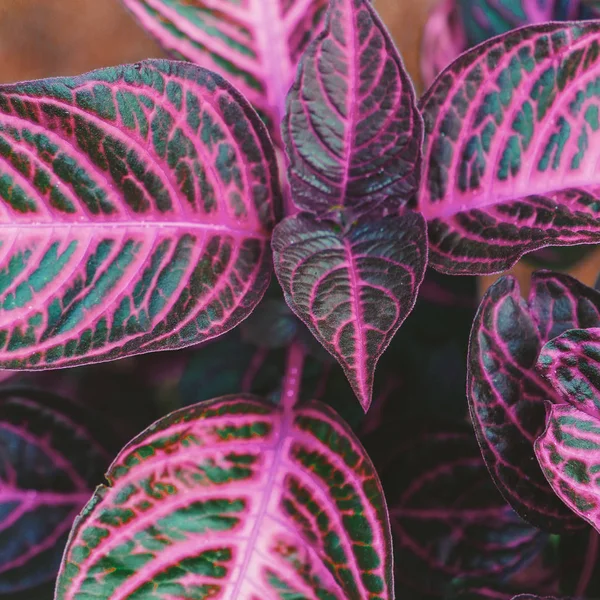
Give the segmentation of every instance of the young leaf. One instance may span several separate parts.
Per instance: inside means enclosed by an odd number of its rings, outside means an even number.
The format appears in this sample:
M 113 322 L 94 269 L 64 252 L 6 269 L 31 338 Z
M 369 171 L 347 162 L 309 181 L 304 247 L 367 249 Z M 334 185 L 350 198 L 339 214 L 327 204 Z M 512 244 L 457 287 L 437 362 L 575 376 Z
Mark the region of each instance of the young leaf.
M 101 477 L 110 459 L 103 447 L 99 445 L 97 428 L 93 427 L 81 409 L 49 394 L 24 390 L 3 390 L 0 394 L 0 596 L 16 594 L 19 590 L 27 590 L 55 578 L 70 529 L 76 516 L 91 496 L 95 484 Z
M 600 468 L 600 420 L 585 413 L 569 404 L 548 405 L 547 428 L 535 443 L 536 455 L 545 475 L 558 497 L 576 514 L 600 531 L 600 496 L 598 492 L 597 473 Z
M 360 443 L 331 409 L 314 402 L 293 409 L 280 409 L 251 396 L 231 396 L 185 409 L 159 421 L 127 446 L 112 465 L 108 475 L 109 487 L 100 487 L 74 527 L 58 580 L 56 600 L 77 600 L 90 597 L 113 598 L 206 598 L 210 597 L 251 598 L 295 598 L 343 600 L 393 599 L 391 543 L 386 505 L 377 475 Z
M 272 240 L 275 270 L 284 291 L 286 300 L 295 313 L 341 365 L 366 412 L 371 402 L 375 365 L 414 306 L 419 288 L 424 276 L 427 260 L 427 250 L 425 224 L 421 216 L 414 213 L 367 222 L 359 222 L 344 233 L 335 225 L 304 213 L 285 220 L 276 227 Z
M 269 239 L 280 197 L 276 160 L 266 130 L 248 103 L 225 80 L 194 65 L 158 60 L 96 71 L 82 76 L 0 86 L 0 152 L 4 157 L 0 170 L 0 228 L 3 243 L 0 255 L 0 270 L 4 273 L 0 293 L 0 367 L 12 369 L 40 369 L 109 360 L 138 353 L 189 346 L 223 333 L 238 324 L 259 303 L 270 277 Z
M 396 438 L 401 441 L 389 449 L 387 464 L 382 470 L 382 482 L 388 499 L 394 544 L 397 597 L 404 598 L 410 590 L 417 590 L 423 595 L 444 595 L 455 578 L 489 578 L 491 582 L 503 582 L 507 576 L 525 569 L 543 546 L 548 536 L 521 520 L 500 495 L 490 479 L 473 436 L 464 426 L 447 429 L 420 431 L 412 425 L 410 431 Z
M 289 175 L 293 201 L 300 208 L 320 216 L 335 216 L 343 210 L 346 224 L 366 213 L 395 214 L 417 190 L 421 164 L 422 119 L 417 108 L 412 84 L 393 41 L 369 0 L 331 0 L 323 33 L 309 46 L 300 63 L 297 77 L 289 94 L 283 136 L 290 164 Z
M 320 31 L 327 0 L 245 0 L 233 2 L 229 0 L 207 0 L 201 3 L 182 0 L 122 0 L 142 25 L 174 57 L 195 63 L 218 73 L 233 84 L 249 100 L 266 122 L 274 139 L 279 139 L 281 124 L 285 110 L 285 100 L 295 75 L 298 61 L 308 43 Z
M 535 458 L 533 444 L 544 428 L 544 401 L 562 402 L 557 390 L 546 382 L 535 369 L 538 356 L 545 342 L 574 327 L 600 326 L 600 294 L 570 277 L 546 272 L 539 272 L 533 275 L 532 288 L 528 304 L 521 298 L 518 286 L 513 277 L 504 277 L 490 287 L 483 299 L 472 328 L 468 360 L 467 392 L 472 422 L 485 460 L 494 481 L 505 498 L 524 519 L 545 530 L 560 532 L 578 525 L 577 521 L 550 489 Z
M 545 345 L 538 359 L 538 369 L 541 374 L 562 397 L 563 401 L 593 417 L 600 419 L 600 328 L 591 328 L 589 329 L 574 329 L 563 334 Z
M 443 272 L 453 274 L 493 273 L 507 269 L 526 253 L 542 247 L 587 244 L 600 242 L 600 205 L 597 200 L 596 166 L 600 144 L 599 106 L 593 82 L 600 73 L 600 23 L 584 22 L 580 24 L 547 24 L 520 29 L 484 43 L 463 55 L 443 72 L 420 102 L 425 121 L 424 169 L 419 196 L 419 208 L 429 222 L 431 265 Z

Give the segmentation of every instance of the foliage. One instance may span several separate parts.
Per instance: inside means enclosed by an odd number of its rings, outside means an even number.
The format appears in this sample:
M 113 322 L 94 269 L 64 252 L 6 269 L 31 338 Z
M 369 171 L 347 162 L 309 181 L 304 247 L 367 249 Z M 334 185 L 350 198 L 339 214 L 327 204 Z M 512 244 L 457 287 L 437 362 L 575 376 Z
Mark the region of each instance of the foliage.
M 446 0 L 428 23 L 423 64 L 430 87 L 419 100 L 390 35 L 370 0 L 122 0 L 135 18 L 176 60 L 150 60 L 80 75 L 0 86 L 0 367 L 0 560 L 0 598 L 34 598 L 54 600 L 216 598 L 324 600 L 592 598 L 600 593 L 600 492 L 600 292 L 556 271 L 534 272 L 527 301 L 512 276 L 498 278 L 478 304 L 476 275 L 502 273 L 532 251 L 538 264 L 559 270 L 600 241 L 599 155 L 600 141 L 600 21 L 573 22 L 597 16 L 595 3 L 564 0 Z

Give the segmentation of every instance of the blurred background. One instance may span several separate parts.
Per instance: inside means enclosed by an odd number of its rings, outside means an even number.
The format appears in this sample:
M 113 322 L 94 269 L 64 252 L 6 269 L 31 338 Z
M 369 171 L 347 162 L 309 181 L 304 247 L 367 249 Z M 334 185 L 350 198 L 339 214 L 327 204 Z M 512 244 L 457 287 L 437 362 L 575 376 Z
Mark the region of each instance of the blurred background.
M 4 83 L 60 75 L 73 75 L 102 67 L 165 56 L 157 44 L 146 35 L 124 8 L 120 0 L 0 0 L 0 83 Z M 377 9 L 391 31 L 419 93 L 422 89 L 419 67 L 419 58 L 423 28 L 428 16 L 439 0 L 374 0 Z M 569 268 L 569 272 L 587 284 L 593 284 L 600 267 L 600 250 Z M 521 281 L 523 291 L 528 290 L 529 274 L 537 266 L 527 262 L 517 266 L 514 271 Z M 495 277 L 481 279 L 481 287 L 485 288 Z

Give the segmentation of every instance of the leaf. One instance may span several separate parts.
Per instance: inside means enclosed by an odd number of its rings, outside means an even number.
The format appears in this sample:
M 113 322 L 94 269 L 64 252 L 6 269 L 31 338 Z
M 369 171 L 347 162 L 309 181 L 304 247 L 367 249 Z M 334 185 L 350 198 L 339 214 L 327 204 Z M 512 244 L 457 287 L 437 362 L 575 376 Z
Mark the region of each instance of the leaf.
M 559 394 L 565 402 L 595 418 L 600 418 L 600 328 L 591 328 L 589 329 L 574 329 L 567 332 L 546 344 L 540 354 L 537 367 L 541 374 Z
M 11 369 L 45 369 L 109 360 L 134 354 L 187 346 L 215 337 L 237 325 L 256 306 L 268 284 L 270 272 L 269 238 L 280 199 L 276 159 L 266 131 L 247 102 L 221 78 L 193 65 L 159 60 L 100 70 L 74 78 L 60 78 L 0 87 L 0 152 L 5 156 L 0 169 L 1 286 L 0 367 Z
M 491 578 L 491 582 L 498 582 L 525 568 L 540 551 L 546 541 L 546 535 L 522 521 L 499 494 L 489 477 L 472 433 L 463 426 L 446 429 L 432 427 L 430 417 L 426 431 L 412 424 L 397 436 L 398 443 L 390 448 L 387 463 L 380 471 L 389 506 L 393 537 L 397 588 L 397 597 L 402 598 L 410 590 L 438 596 L 448 592 L 453 579 Z
M 545 416 L 544 401 L 563 402 L 556 390 L 544 380 L 535 368 L 538 356 L 545 342 L 575 327 L 588 327 L 600 325 L 600 294 L 570 277 L 546 272 L 537 272 L 533 277 L 529 302 L 522 300 L 516 279 L 504 276 L 489 288 L 483 299 L 472 327 L 468 360 L 467 394 L 473 426 L 485 460 L 494 481 L 507 501 L 524 519 L 545 530 L 559 532 L 578 525 L 577 521 L 550 489 L 535 458 L 533 447 L 534 441 L 543 432 Z
M 596 474 L 600 463 L 599 443 L 600 429 L 600 421 L 568 404 L 548 406 L 547 429 L 537 440 L 535 446 L 536 455 L 547 479 L 557 495 L 573 512 L 592 525 L 598 531 L 600 527 L 600 499 L 597 489 Z
M 592 527 L 587 527 L 583 530 L 569 535 L 560 535 L 559 548 L 560 588 L 562 593 L 579 598 L 600 598 L 600 558 L 599 554 L 600 544 L 599 534 Z
M 600 239 L 600 205 L 597 201 L 596 154 L 600 129 L 596 120 L 598 104 L 592 82 L 600 73 L 600 24 L 595 21 L 577 24 L 546 24 L 518 30 L 484 43 L 463 55 L 445 70 L 421 100 L 425 123 L 424 168 L 419 197 L 419 209 L 429 222 L 430 258 L 433 267 L 449 274 L 478 274 L 498 272 L 509 268 L 524 254 L 546 246 L 564 246 L 597 243 Z
M 338 360 L 366 412 L 371 402 L 375 365 L 414 306 L 419 288 L 424 276 L 427 260 L 425 224 L 421 216 L 414 213 L 356 224 L 344 232 L 333 224 L 303 213 L 295 217 L 286 219 L 275 228 L 272 241 L 275 271 L 283 289 L 287 303 L 326 349 Z
M 281 124 L 285 110 L 285 100 L 295 75 L 298 61 L 310 40 L 320 32 L 327 0 L 247 0 L 232 2 L 228 0 L 205 0 L 201 2 L 190 2 L 186 0 L 121 0 L 144 27 L 173 57 L 195 63 L 219 74 L 232 83 L 252 104 L 267 124 L 275 140 L 279 141 Z
M 456 0 L 460 17 L 466 32 L 469 46 L 474 46 L 491 38 L 523 26 L 532 24 L 565 19 L 564 7 L 559 4 L 568 5 L 571 18 L 576 19 L 579 0 L 525 0 Z
M 233 598 L 324 598 L 340 600 L 392 599 L 391 542 L 385 500 L 375 471 L 359 442 L 332 410 L 315 402 L 285 412 L 250 395 L 222 398 L 174 413 L 149 428 L 122 451 L 108 472 L 109 487 L 101 486 L 75 525 L 58 580 L 56 600 L 75 600 L 93 596 L 105 598 L 132 597 L 164 599 L 226 596 Z
M 308 48 L 300 63 L 298 74 L 288 97 L 286 117 L 283 126 L 283 136 L 290 165 L 289 174 L 293 201 L 300 208 L 320 216 L 336 217 L 341 210 L 344 214 L 344 222 L 349 223 L 364 213 L 395 214 L 417 190 L 421 164 L 422 119 L 417 108 L 413 87 L 394 43 L 369 0 L 331 0 L 324 31 Z
M 98 426 L 98 419 L 91 420 L 88 414 L 80 408 L 48 393 L 19 390 L 3 389 L 0 393 L 0 595 L 16 596 L 19 591 L 33 593 L 31 589 L 56 577 L 69 531 L 76 516 L 91 496 L 94 485 L 101 478 L 110 456 L 99 442 L 107 437 Z
M 431 12 L 424 29 L 421 53 L 421 76 L 426 89 L 431 85 L 439 73 L 468 47 L 465 31 L 457 9 L 456 0 L 440 0 Z

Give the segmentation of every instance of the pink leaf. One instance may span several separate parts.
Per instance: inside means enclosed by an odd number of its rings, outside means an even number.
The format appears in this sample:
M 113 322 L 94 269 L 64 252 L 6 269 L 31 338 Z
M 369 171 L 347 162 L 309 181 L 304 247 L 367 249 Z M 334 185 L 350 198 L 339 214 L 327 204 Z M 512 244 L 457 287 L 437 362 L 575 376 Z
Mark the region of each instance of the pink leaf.
M 276 161 L 266 130 L 248 103 L 220 77 L 193 65 L 166 61 L 147 61 L 139 64 L 99 70 L 79 77 L 51 79 L 0 87 L 0 274 L 0 367 L 11 369 L 41 369 L 108 360 L 155 350 L 180 348 L 215 337 L 239 324 L 260 300 L 269 282 L 271 266 L 269 239 L 281 199 Z
M 292 598 L 344 600 L 393 599 L 391 540 L 386 504 L 376 472 L 358 440 L 333 411 L 315 401 L 295 409 L 274 407 L 252 396 L 230 396 L 205 403 L 172 414 L 149 428 L 122 451 L 108 473 L 109 487 L 101 486 L 74 526 L 57 585 L 56 600 L 76 600 L 86 598 L 224 598 L 258 600 Z

